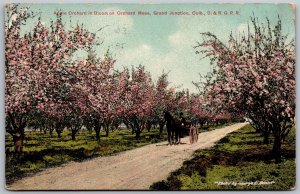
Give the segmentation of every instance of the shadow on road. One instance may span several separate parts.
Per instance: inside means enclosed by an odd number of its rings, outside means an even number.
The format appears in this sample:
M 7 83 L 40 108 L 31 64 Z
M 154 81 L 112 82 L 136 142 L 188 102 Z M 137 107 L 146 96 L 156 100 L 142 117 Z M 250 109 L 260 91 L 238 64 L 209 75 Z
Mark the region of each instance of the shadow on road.
M 169 143 L 156 145 L 157 146 L 174 146 L 186 144 L 188 143 L 184 143 L 180 142 L 179 144 L 174 144 L 170 145 Z

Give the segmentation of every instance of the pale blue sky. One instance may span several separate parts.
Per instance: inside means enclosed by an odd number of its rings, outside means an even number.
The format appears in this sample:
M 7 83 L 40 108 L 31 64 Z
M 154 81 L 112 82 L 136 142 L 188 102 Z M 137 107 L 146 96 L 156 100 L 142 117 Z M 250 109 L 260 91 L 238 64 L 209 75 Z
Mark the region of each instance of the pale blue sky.
M 207 73 L 210 69 L 208 60 L 200 60 L 201 56 L 195 54 L 195 50 L 191 47 L 196 45 L 196 41 L 201 41 L 200 32 L 205 32 L 209 31 L 215 34 L 222 40 L 226 41 L 231 31 L 235 34 L 242 33 L 247 27 L 247 25 L 253 13 L 264 23 L 267 16 L 273 25 L 277 20 L 278 13 L 282 19 L 283 27 L 284 32 L 289 33 L 293 38 L 295 34 L 294 23 L 294 14 L 291 8 L 288 4 L 146 4 L 44 4 L 29 4 L 32 11 L 41 12 L 42 21 L 48 26 L 55 17 L 53 12 L 58 10 L 67 12 L 72 11 L 146 11 L 152 12 L 155 11 L 200 11 L 204 12 L 209 11 L 239 11 L 241 15 L 201 16 L 111 16 L 97 16 L 93 15 L 85 16 L 72 16 L 66 15 L 62 17 L 67 26 L 70 26 L 70 19 L 73 26 L 77 23 L 85 25 L 84 26 L 93 33 L 103 26 L 110 25 L 97 33 L 97 36 L 104 41 L 103 45 L 96 49 L 99 56 L 102 56 L 109 47 L 117 61 L 116 67 L 144 65 L 148 71 L 150 71 L 155 81 L 162 71 L 169 72 L 169 79 L 172 85 L 182 85 L 182 88 L 189 88 L 191 92 L 196 90 L 191 81 L 199 81 L 199 73 L 203 75 Z M 36 23 L 37 19 L 29 20 L 27 26 L 22 30 L 27 31 Z M 80 58 L 85 56 L 80 52 L 75 56 Z M 123 43 L 123 49 L 116 44 Z

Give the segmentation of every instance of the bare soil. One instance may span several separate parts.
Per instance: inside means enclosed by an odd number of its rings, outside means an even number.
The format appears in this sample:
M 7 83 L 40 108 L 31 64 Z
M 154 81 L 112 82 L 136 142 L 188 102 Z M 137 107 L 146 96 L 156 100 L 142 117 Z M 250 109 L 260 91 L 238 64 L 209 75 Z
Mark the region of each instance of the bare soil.
M 163 180 L 167 178 L 169 173 L 181 167 L 182 163 L 186 160 L 190 159 L 195 150 L 207 148 L 212 146 L 227 134 L 239 129 L 248 123 L 239 123 L 211 131 L 200 133 L 198 142 L 193 144 L 189 144 L 189 137 L 181 138 L 181 145 L 169 145 L 165 142 L 158 143 L 127 151 L 112 156 L 100 157 L 82 162 L 71 162 L 58 167 L 50 168 L 31 176 L 26 177 L 6 186 L 7 190 L 148 190 L 150 185 L 155 182 Z

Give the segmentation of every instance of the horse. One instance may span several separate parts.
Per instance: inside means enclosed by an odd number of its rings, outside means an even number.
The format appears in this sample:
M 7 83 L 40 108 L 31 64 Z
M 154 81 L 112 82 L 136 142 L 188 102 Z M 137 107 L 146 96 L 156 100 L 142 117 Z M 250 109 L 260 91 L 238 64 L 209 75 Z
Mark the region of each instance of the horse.
M 182 119 L 174 119 L 172 115 L 167 111 L 166 111 L 164 115 L 164 118 L 166 122 L 167 131 L 168 135 L 168 140 L 169 144 L 178 144 L 180 143 L 180 139 L 183 135 L 183 131 L 186 130 L 182 122 Z
M 174 140 L 175 132 L 175 120 L 171 114 L 167 111 L 165 111 L 164 116 L 164 117 L 166 124 L 167 132 L 168 136 L 168 140 L 169 144 L 173 144 Z

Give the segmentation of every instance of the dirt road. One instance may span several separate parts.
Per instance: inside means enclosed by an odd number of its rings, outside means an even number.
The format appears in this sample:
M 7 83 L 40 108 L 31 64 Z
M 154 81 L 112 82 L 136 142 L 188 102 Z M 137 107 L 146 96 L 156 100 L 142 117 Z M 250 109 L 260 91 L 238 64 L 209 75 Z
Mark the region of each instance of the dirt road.
M 7 189 L 12 190 L 137 190 L 147 190 L 152 183 L 165 179 L 173 171 L 181 167 L 183 161 L 190 159 L 195 150 L 208 147 L 213 146 L 215 142 L 222 138 L 227 134 L 236 130 L 248 123 L 240 123 L 225 127 L 208 132 L 200 133 L 198 142 L 194 144 L 190 145 L 188 141 L 188 137 L 182 139 L 183 144 L 179 145 L 168 146 L 166 142 L 148 145 L 143 147 L 127 151 L 112 156 L 100 157 L 79 163 L 75 162 L 71 162 L 59 167 L 47 169 L 30 177 L 26 177 L 10 185 L 7 185 Z

